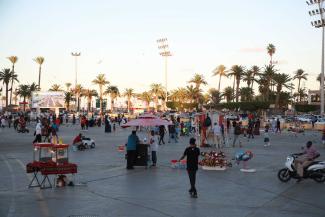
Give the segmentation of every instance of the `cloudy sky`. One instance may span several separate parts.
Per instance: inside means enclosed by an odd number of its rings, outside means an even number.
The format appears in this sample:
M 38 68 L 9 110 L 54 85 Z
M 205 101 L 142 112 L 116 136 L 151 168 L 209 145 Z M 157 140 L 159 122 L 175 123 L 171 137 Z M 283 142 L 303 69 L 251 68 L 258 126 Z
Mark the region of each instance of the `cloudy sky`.
M 156 39 L 163 37 L 168 37 L 170 49 L 173 55 L 169 60 L 169 87 L 174 88 L 186 85 L 188 80 L 196 73 L 203 74 L 209 83 L 208 87 L 217 87 L 217 78 L 211 76 L 211 72 L 218 64 L 224 64 L 228 68 L 235 64 L 241 64 L 247 67 L 254 65 L 263 66 L 270 61 L 265 49 L 268 43 L 273 43 L 277 49 L 274 60 L 278 62 L 277 68 L 282 72 L 291 74 L 300 67 L 310 74 L 308 81 L 302 84 L 311 89 L 317 89 L 316 76 L 320 72 L 321 36 L 320 30 L 313 29 L 310 24 L 311 19 L 308 14 L 308 7 L 304 0 L 235 0 L 231 1 L 221 0 L 166 0 L 162 1 L 152 0 L 21 0 L 0 0 L 0 69 L 12 66 L 6 57 L 12 55 L 20 57 L 15 69 L 22 83 L 38 82 L 38 65 L 31 60 L 37 56 L 44 56 L 45 60 L 41 82 L 43 89 L 47 89 L 54 83 L 63 84 L 67 82 L 74 83 L 74 62 L 71 51 L 82 52 L 79 61 L 79 82 L 86 88 L 97 88 L 90 82 L 100 73 L 104 73 L 110 82 L 122 89 L 130 87 L 138 91 L 148 89 L 151 83 L 164 83 L 164 60 L 159 56 Z M 231 85 L 231 80 L 223 79 L 222 88 Z

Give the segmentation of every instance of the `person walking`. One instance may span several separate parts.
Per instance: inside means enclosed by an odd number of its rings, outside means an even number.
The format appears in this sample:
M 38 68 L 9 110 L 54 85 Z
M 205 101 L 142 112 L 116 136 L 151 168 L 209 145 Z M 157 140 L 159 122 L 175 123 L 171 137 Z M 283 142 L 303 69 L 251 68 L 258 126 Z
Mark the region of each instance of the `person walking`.
M 164 139 L 164 135 L 165 137 L 166 130 L 164 125 L 160 125 L 162 126 L 159 126 L 159 143 L 157 144 L 161 145 L 162 144 L 160 143 L 165 144 Z
M 241 123 L 236 123 L 235 121 L 234 133 L 233 146 L 234 148 L 236 143 L 238 140 L 239 147 L 242 147 L 240 138 L 241 132 Z
M 158 143 L 158 139 L 157 136 L 156 136 L 154 131 L 152 129 L 150 139 L 149 141 L 151 150 L 152 160 L 152 165 L 150 166 L 154 167 L 156 166 L 157 160 Z
M 216 148 L 217 146 L 219 150 L 220 148 L 221 144 L 220 146 L 221 132 L 221 127 L 217 124 L 219 123 L 215 122 L 213 128 L 213 143 Z
M 42 123 L 38 122 L 35 129 L 35 138 L 33 142 L 34 143 L 41 143 L 42 141 L 42 131 L 41 124 Z
M 276 134 L 277 132 L 281 133 L 281 125 L 280 127 L 281 124 L 279 118 L 277 118 L 276 123 Z
M 132 135 L 129 135 L 127 143 L 127 169 L 134 169 L 134 163 L 136 155 L 136 148 L 139 143 L 139 139 L 137 135 L 135 130 L 133 130 L 131 134 Z
M 175 125 L 175 123 L 172 123 L 174 124 L 168 126 L 169 136 L 168 144 L 169 142 L 170 144 L 172 137 L 174 140 L 176 144 L 178 142 L 177 139 Z
M 196 173 L 198 169 L 198 162 L 200 153 L 200 149 L 197 147 L 196 146 L 196 139 L 192 137 L 189 141 L 189 147 L 186 148 L 182 156 L 179 161 L 183 160 L 186 156 L 187 160 L 187 170 L 190 182 L 191 187 L 189 191 L 189 192 L 193 198 L 197 198 L 197 190 L 195 186 L 196 180 Z
M 264 133 L 264 147 L 270 146 L 270 139 L 269 135 L 268 130 L 269 129 L 265 128 Z
M 253 120 L 249 120 L 248 129 L 248 139 L 252 138 L 253 140 L 254 138 L 254 121 Z

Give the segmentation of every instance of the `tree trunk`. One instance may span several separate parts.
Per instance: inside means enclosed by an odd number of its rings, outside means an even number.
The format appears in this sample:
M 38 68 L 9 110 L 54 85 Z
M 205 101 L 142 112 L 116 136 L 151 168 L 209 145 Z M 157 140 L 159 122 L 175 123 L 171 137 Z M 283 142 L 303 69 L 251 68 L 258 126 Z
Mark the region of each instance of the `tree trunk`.
M 131 102 L 130 104 L 130 98 L 128 98 L 128 113 L 130 113 L 130 106 Z
M 88 97 L 87 109 L 88 113 L 90 112 L 91 108 L 91 98 Z
M 234 98 L 235 92 L 235 85 L 236 77 L 234 75 L 233 86 L 233 101 L 235 100 L 235 96 Z
M 150 102 L 151 101 L 147 102 L 147 112 L 151 111 L 150 110 Z
M 23 110 L 25 111 L 26 104 L 25 103 L 26 97 L 24 95 L 23 100 Z
M 7 82 L 6 84 L 6 109 L 8 106 L 8 88 L 9 84 Z
M 220 93 L 220 89 L 221 79 L 222 77 L 220 73 L 219 77 L 219 81 L 218 90 Z
M 114 110 L 114 100 L 111 96 L 111 112 L 115 111 Z
M 13 83 L 14 81 L 12 77 L 11 82 L 11 87 L 10 100 L 10 106 L 12 104 L 12 100 L 13 88 Z M 12 73 L 14 73 L 14 65 L 13 63 L 12 69 Z
M 102 104 L 102 99 L 103 101 L 102 96 L 102 87 L 100 84 L 99 88 L 100 92 L 100 115 L 102 116 L 103 111 Z
M 39 67 L 39 72 L 38 85 L 38 89 L 41 90 L 40 82 L 41 80 L 41 64 Z
M 239 90 L 240 80 L 238 79 L 239 80 L 236 79 L 237 84 L 236 87 L 236 102 L 238 102 L 239 98 Z
M 298 79 L 298 93 L 301 93 L 300 92 L 300 83 L 301 79 Z M 299 96 L 299 100 L 301 103 L 301 96 Z M 300 95 L 301 94 L 299 94 L 299 95 Z
M 155 104 L 156 108 L 155 109 L 157 113 L 158 110 L 158 96 L 155 96 Z

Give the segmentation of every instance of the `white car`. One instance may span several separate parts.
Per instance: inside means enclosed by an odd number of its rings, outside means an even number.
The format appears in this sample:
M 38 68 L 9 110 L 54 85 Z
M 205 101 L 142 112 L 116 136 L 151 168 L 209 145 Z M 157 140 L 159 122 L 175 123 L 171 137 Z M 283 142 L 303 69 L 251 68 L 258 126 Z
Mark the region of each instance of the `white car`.
M 297 120 L 302 122 L 306 122 L 310 123 L 312 121 L 311 117 L 307 116 L 299 116 L 298 115 Z
M 93 139 L 85 137 L 82 137 L 82 141 L 83 143 L 86 147 L 87 148 L 92 148 L 90 149 L 95 148 L 95 141 Z

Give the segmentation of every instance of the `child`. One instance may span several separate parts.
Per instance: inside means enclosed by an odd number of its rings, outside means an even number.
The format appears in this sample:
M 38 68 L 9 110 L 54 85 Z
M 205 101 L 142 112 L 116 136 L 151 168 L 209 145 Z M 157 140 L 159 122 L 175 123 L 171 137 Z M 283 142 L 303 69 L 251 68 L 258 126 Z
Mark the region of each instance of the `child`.
M 152 165 L 150 166 L 154 167 L 156 166 L 157 160 L 158 143 L 158 139 L 156 135 L 155 134 L 154 130 L 151 131 L 150 143 L 152 158 Z
M 265 129 L 264 134 L 264 147 L 270 146 L 270 140 L 268 130 L 269 129 Z

